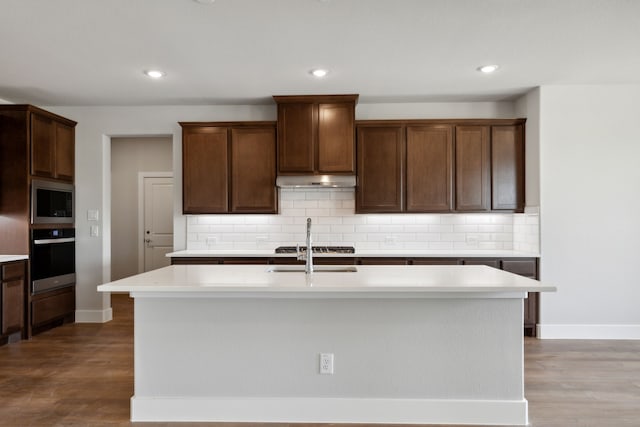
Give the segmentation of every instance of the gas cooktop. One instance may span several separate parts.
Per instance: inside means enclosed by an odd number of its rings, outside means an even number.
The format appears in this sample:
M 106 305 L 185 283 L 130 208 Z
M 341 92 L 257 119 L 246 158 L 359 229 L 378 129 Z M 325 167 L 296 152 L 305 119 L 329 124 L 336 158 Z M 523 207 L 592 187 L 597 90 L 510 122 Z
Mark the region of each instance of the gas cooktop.
M 351 246 L 312 246 L 313 253 L 336 254 L 350 254 L 355 253 L 355 248 Z M 295 254 L 296 252 L 296 246 L 280 246 L 275 249 L 275 253 L 284 254 L 292 253 Z M 306 246 L 300 246 L 300 252 L 306 252 L 307 249 Z

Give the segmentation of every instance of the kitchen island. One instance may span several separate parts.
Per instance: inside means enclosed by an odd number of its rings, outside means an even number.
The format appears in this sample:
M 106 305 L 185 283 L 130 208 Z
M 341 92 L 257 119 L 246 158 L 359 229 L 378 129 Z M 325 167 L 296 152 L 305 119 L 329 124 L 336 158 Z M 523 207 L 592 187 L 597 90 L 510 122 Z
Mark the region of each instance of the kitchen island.
M 298 266 L 246 265 L 175 265 L 99 286 L 101 292 L 129 292 L 135 300 L 135 388 L 131 403 L 131 421 L 317 422 L 483 424 L 527 424 L 527 402 L 524 396 L 523 371 L 522 302 L 528 292 L 556 291 L 553 286 L 485 266 L 357 266 L 357 272 L 290 272 Z M 321 373 L 321 354 L 333 355 L 332 374 Z

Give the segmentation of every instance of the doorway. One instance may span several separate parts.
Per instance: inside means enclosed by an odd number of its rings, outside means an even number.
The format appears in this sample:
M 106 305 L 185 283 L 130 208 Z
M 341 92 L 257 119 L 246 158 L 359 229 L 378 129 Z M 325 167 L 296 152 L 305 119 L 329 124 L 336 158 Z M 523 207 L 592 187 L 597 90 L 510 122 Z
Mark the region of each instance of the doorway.
M 157 173 L 139 172 L 139 200 L 138 219 L 140 235 L 138 237 L 139 246 L 138 257 L 138 272 L 144 272 L 170 265 L 170 260 L 165 255 L 173 250 L 173 177 L 171 173 Z
M 142 200 L 143 192 L 139 188 L 139 177 L 141 173 L 154 175 L 172 176 L 173 171 L 172 150 L 173 141 L 171 136 L 147 136 L 143 137 L 111 137 L 111 144 L 111 280 L 116 280 L 140 273 L 139 249 L 143 232 L 139 219 L 140 213 L 144 207 Z M 173 207 L 171 202 L 163 215 L 173 217 Z

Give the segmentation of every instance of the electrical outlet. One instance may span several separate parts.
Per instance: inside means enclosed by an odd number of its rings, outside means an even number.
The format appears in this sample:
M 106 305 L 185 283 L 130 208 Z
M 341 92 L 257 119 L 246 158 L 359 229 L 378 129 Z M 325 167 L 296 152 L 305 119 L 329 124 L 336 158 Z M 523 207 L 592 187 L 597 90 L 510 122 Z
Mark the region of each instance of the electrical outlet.
M 321 353 L 319 358 L 320 364 L 319 371 L 320 369 L 320 374 L 333 375 L 334 371 L 334 355 L 331 353 Z
M 385 236 L 385 244 L 389 245 L 393 245 L 397 243 L 397 236 L 393 235 L 389 235 Z
M 209 246 L 216 245 L 218 242 L 218 237 L 216 236 L 207 236 L 206 239 L 206 245 Z

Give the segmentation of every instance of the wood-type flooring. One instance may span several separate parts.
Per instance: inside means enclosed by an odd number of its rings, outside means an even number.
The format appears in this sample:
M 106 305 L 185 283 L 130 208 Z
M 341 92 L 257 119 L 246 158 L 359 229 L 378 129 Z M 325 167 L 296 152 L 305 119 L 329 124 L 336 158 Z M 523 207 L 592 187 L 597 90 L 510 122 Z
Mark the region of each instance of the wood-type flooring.
M 105 324 L 70 324 L 43 333 L 29 340 L 0 347 L 0 426 L 190 426 L 211 425 L 221 427 L 255 426 L 284 427 L 290 424 L 188 423 L 130 423 L 129 418 L 129 404 L 133 391 L 133 304 L 127 295 L 113 294 L 114 320 Z M 529 402 L 530 425 L 547 427 L 588 426 L 599 427 L 640 426 L 640 341 L 602 341 L 540 340 L 526 338 L 525 343 L 525 395 Z M 296 427 L 310 426 L 297 423 Z M 318 427 L 329 425 L 313 424 Z

